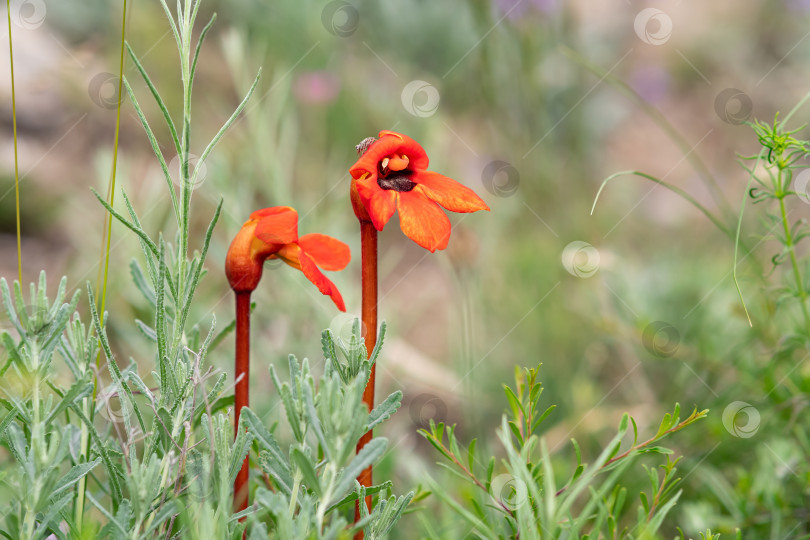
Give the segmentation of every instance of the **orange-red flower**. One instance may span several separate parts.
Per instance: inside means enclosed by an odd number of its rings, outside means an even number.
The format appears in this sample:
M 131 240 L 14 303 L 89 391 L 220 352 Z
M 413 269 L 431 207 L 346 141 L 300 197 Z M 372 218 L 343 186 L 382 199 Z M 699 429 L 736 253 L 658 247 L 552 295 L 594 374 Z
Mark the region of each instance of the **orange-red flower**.
M 471 190 L 454 180 L 437 173 L 427 170 L 429 160 L 423 148 L 410 137 L 390 131 L 381 131 L 378 140 L 372 142 L 350 170 L 352 177 L 352 201 L 355 212 L 359 219 L 371 221 L 377 230 L 381 231 L 392 216 L 395 210 L 399 211 L 400 223 L 403 233 L 421 246 L 431 251 L 444 249 L 447 245 L 451 230 L 450 221 L 439 205 L 450 211 L 466 213 L 489 209 L 482 199 Z
M 297 228 L 298 216 L 296 210 L 290 207 L 272 207 L 253 212 L 231 243 L 226 259 L 226 273 L 231 287 L 236 293 L 253 291 L 257 286 L 262 274 L 262 267 L 265 260 L 277 258 L 302 272 L 312 283 L 316 285 L 321 293 L 330 297 L 341 311 L 345 311 L 345 305 L 341 295 L 336 286 L 318 269 L 333 271 L 342 270 L 349 263 L 351 256 L 347 245 L 329 236 L 321 234 L 309 234 L 299 237 Z

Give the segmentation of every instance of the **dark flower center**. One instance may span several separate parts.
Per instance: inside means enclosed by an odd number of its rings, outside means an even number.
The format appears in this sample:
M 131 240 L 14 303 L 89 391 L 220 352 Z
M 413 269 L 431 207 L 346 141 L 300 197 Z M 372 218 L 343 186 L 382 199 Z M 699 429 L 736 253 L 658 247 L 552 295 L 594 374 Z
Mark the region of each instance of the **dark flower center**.
M 380 188 L 387 190 L 393 190 L 399 192 L 408 192 L 413 190 L 418 185 L 409 178 L 411 172 L 407 170 L 393 172 L 385 177 L 381 175 L 378 178 L 377 182 Z

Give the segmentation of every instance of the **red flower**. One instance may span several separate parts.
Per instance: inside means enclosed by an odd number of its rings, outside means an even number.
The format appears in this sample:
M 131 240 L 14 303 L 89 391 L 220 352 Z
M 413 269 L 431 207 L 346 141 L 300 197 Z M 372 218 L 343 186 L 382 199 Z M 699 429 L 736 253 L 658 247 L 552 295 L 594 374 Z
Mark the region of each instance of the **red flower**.
M 377 230 L 381 231 L 392 216 L 395 210 L 399 211 L 400 222 L 403 233 L 421 246 L 431 251 L 444 249 L 447 245 L 451 230 L 450 221 L 439 205 L 450 211 L 467 213 L 490 208 L 471 190 L 456 181 L 427 169 L 429 160 L 423 148 L 408 136 L 389 131 L 381 131 L 378 140 L 373 142 L 350 169 L 352 177 L 352 201 L 356 214 L 360 220 L 371 221 Z
M 309 234 L 299 237 L 297 227 L 298 216 L 296 210 L 290 207 L 272 207 L 253 212 L 232 242 L 226 258 L 226 272 L 231 288 L 236 292 L 251 292 L 256 288 L 261 277 L 263 264 L 266 259 L 276 258 L 301 271 L 316 286 L 322 294 L 330 296 L 340 310 L 345 312 L 345 305 L 340 293 L 335 285 L 321 273 L 320 269 L 332 271 L 342 270 L 349 263 L 351 256 L 347 245 L 329 236 L 318 234 Z

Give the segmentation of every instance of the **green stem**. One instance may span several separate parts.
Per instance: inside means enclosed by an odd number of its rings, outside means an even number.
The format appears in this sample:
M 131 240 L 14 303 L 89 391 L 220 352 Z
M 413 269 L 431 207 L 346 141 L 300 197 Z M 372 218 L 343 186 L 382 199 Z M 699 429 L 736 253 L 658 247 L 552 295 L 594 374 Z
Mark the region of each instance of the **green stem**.
M 792 117 L 810 98 L 810 92 L 808 92 L 789 112 L 782 120 L 782 125 L 786 125 L 787 123 Z
M 296 468 L 294 476 L 294 482 L 292 490 L 289 508 L 289 515 L 291 519 L 293 518 L 295 513 L 297 500 L 298 491 L 300 490 L 300 483 L 302 479 L 302 474 L 299 468 Z
M 193 19 L 191 11 L 191 0 L 185 0 L 185 14 L 178 13 L 182 48 L 180 52 L 180 58 L 183 88 L 183 113 L 181 143 L 182 153 L 180 157 L 180 186 L 181 200 L 179 221 L 180 225 L 178 256 L 178 275 L 177 282 L 178 302 L 182 305 L 185 299 L 187 257 L 188 251 L 189 221 L 191 192 L 189 184 L 190 177 L 189 170 L 190 147 L 191 85 L 190 47 Z M 178 318 L 175 322 L 174 337 L 174 346 L 171 352 L 173 357 L 178 353 L 183 332 Z
M 23 527 L 24 537 L 28 539 L 34 538 L 37 520 L 37 510 L 35 506 L 40 497 L 40 492 L 42 488 L 40 470 L 47 460 L 47 449 L 43 448 L 44 442 L 42 435 L 42 431 L 40 404 L 40 377 L 39 354 L 37 344 L 34 340 L 31 344 L 31 364 L 33 376 L 32 387 L 32 397 L 31 452 L 34 468 L 33 488 L 28 502 L 32 505 L 25 510 Z
M 804 319 L 805 328 L 810 328 L 810 314 L 808 311 L 806 303 L 807 296 L 807 292 L 804 286 L 797 258 L 795 252 L 795 246 L 787 216 L 786 207 L 784 202 L 785 194 L 782 192 L 778 198 L 779 202 L 781 219 L 783 224 L 785 235 L 785 246 L 788 251 L 799 296 L 802 311 Z M 779 172 L 780 180 L 782 173 L 781 168 Z
M 18 149 L 16 111 L 16 100 L 14 70 L 12 40 L 12 30 L 10 0 L 7 0 L 8 31 L 9 33 L 9 55 L 10 65 L 11 93 L 13 136 L 14 169 L 15 179 L 15 197 L 16 219 L 16 230 L 18 269 L 18 277 L 21 287 L 23 283 L 22 270 L 21 237 L 20 204 Z

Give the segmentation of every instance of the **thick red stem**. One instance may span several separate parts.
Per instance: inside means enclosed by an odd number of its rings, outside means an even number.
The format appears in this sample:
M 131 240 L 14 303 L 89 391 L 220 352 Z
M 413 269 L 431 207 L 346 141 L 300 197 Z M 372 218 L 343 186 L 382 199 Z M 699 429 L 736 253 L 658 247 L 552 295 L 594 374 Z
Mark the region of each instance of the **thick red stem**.
M 238 434 L 241 409 L 249 405 L 250 329 L 250 292 L 236 292 L 236 335 L 235 376 L 237 380 L 235 388 L 235 407 L 234 434 Z M 247 456 L 234 482 L 234 511 L 238 512 L 247 508 L 249 496 L 248 485 L 249 469 Z
M 370 221 L 360 221 L 361 232 L 362 280 L 362 320 L 365 333 L 365 345 L 370 356 L 376 343 L 377 335 L 378 280 L 377 263 L 377 231 Z M 370 377 L 363 396 L 363 401 L 369 410 L 373 409 L 375 387 L 376 365 L 371 368 Z M 357 479 L 360 484 L 367 487 L 372 485 L 372 467 L 370 466 L 362 472 Z M 372 431 L 368 431 L 358 442 L 356 449 L 358 453 L 372 438 Z M 358 500 L 355 506 L 355 521 L 360 520 L 360 501 Z M 365 500 L 366 508 L 371 511 L 371 496 L 366 496 Z M 354 536 L 354 540 L 362 540 L 364 536 L 362 530 Z

